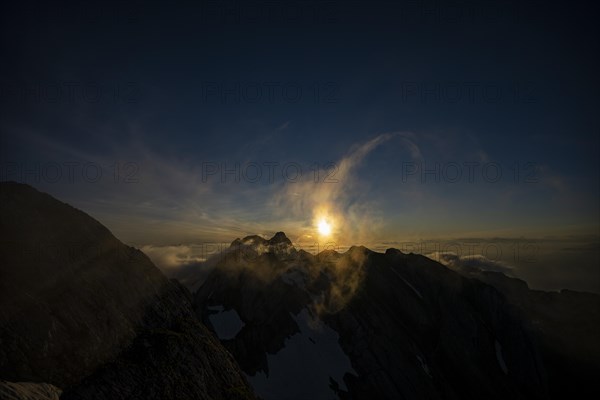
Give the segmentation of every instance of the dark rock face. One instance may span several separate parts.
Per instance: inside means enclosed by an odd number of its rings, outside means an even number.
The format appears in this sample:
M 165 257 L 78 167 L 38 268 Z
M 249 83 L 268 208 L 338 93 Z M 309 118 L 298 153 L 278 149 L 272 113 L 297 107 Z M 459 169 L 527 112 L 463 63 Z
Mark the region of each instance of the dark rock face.
M 355 367 L 359 377 L 348 383 L 350 393 L 359 398 L 375 392 L 377 398 L 447 398 L 466 399 L 543 398 L 547 395 L 544 369 L 536 348 L 514 311 L 496 290 L 480 283 L 463 279 L 424 257 L 389 253 L 385 255 L 371 253 L 363 266 L 367 271 L 362 286 L 343 310 L 325 318 L 339 332 L 343 347 L 357 363 Z
M 20 382 L 9 382 L 0 380 L 0 398 L 4 400 L 59 400 L 61 392 L 61 390 L 54 386 L 46 383 Z
M 56 384 L 61 387 L 80 380 L 101 363 L 115 356 L 123 345 L 135 336 L 135 327 L 139 325 L 146 305 L 165 283 L 165 279 L 144 254 L 119 242 L 105 227 L 82 212 L 28 186 L 3 182 L 0 186 L 0 229 L 2 236 L 0 255 L 0 300 L 2 321 L 0 335 L 3 345 L 0 351 L 0 374 L 10 380 L 42 381 Z
M 600 374 L 600 302 L 600 296 L 596 294 L 563 290 L 559 292 L 549 292 L 530 290 L 526 282 L 515 278 L 510 278 L 499 272 L 484 271 L 477 268 L 463 268 L 456 269 L 460 274 L 486 283 L 494 287 L 505 296 L 506 300 L 518 310 L 522 318 L 529 323 L 525 326 L 538 341 L 550 385 L 550 397 L 554 399 L 564 399 L 572 396 L 574 388 L 592 398 L 600 396 L 600 388 L 596 383 L 596 379 Z
M 278 232 L 270 239 L 269 239 L 268 243 L 272 245 L 283 244 L 292 246 L 292 243 L 287 237 L 284 232 Z
M 189 292 L 178 284 L 167 280 L 142 252 L 121 243 L 102 225 L 84 213 L 26 185 L 14 183 L 0 183 L 0 366 L 0 378 L 14 382 L 28 381 L 49 383 L 64 389 L 63 398 L 101 398 L 134 398 L 133 393 L 144 393 L 144 398 L 195 398 L 218 399 L 253 398 L 245 379 L 227 352 L 208 335 L 192 310 Z
M 211 274 L 208 281 L 202 286 L 196 297 L 197 301 L 196 305 L 204 322 L 212 329 L 212 323 L 208 317 L 210 313 L 208 305 L 224 305 L 226 309 L 235 309 L 242 321 L 250 321 L 233 340 L 222 341 L 224 345 L 234 354 L 239 354 L 238 361 L 244 371 L 253 375 L 258 371 L 268 371 L 266 353 L 275 353 L 283 347 L 286 338 L 298 332 L 298 327 L 289 312 L 296 314 L 310 301 L 307 293 L 295 287 L 291 287 L 280 280 L 270 280 L 270 273 L 279 269 L 285 269 L 283 262 L 275 260 L 265 254 L 251 260 L 248 269 L 237 274 L 235 271 Z
M 252 391 L 242 377 L 233 357 L 223 349 L 217 339 L 195 318 L 190 317 L 193 313 L 188 291 L 175 282 L 160 293 L 155 303 L 151 304 L 145 314 L 144 329 L 135 337 L 133 341 L 116 359 L 104 365 L 81 382 L 67 389 L 60 398 L 64 400 L 74 399 L 191 399 L 230 399 L 243 400 L 255 398 Z M 172 310 L 178 311 L 175 315 Z
M 216 306 L 235 311 L 244 325 L 233 338 L 221 339 L 253 382 L 265 373 L 268 382 L 275 366 L 279 369 L 278 356 L 286 353 L 294 338 L 304 335 L 298 316 L 305 310 L 338 334 L 337 342 L 351 361 L 352 371 L 347 370 L 342 381 L 332 379 L 324 395 L 315 392 L 315 398 L 336 396 L 345 399 L 508 399 L 531 399 L 560 398 L 561 389 L 581 383 L 582 378 L 566 370 L 588 351 L 588 366 L 598 362 L 597 343 L 591 340 L 598 311 L 595 296 L 566 292 L 554 294 L 531 291 L 519 281 L 514 287 L 515 295 L 500 284 L 455 272 L 428 258 L 389 249 L 385 254 L 375 253 L 363 247 L 354 247 L 342 254 L 330 251 L 314 256 L 289 246 L 265 247 L 266 239 L 244 239 L 231 244 L 237 251 L 226 252 L 193 298 L 197 312 L 211 329 Z M 575 332 L 586 340 L 549 352 L 549 348 L 567 340 L 569 334 Z M 294 398 L 293 386 L 297 376 L 291 375 L 288 382 L 272 384 L 290 388 L 289 398 Z M 301 367 L 297 374 L 309 373 L 312 368 L 304 363 L 301 351 L 296 361 Z M 259 392 L 266 400 L 279 397 L 274 392 Z M 597 373 L 593 367 L 583 377 Z M 313 342 L 312 331 L 308 331 L 308 340 Z

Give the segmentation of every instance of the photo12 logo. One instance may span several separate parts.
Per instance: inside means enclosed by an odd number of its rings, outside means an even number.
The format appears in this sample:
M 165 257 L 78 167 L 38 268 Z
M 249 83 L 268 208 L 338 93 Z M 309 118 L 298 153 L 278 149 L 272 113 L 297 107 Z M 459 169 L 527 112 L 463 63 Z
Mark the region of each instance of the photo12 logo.
M 304 83 L 295 81 L 284 82 L 274 81 L 259 82 L 255 81 L 247 82 L 228 82 L 206 81 L 201 83 L 201 100 L 203 104 L 216 104 L 227 105 L 250 104 L 296 104 L 302 102 L 317 104 L 338 103 L 340 99 L 340 93 L 341 87 L 339 83 L 333 81 Z
M 116 183 L 139 183 L 141 178 L 139 164 L 135 162 L 127 161 L 118 161 L 107 164 L 102 164 L 95 162 L 68 161 L 62 162 L 47 161 L 42 163 L 38 162 L 34 163 L 8 162 L 0 163 L 0 181 L 13 181 L 30 184 L 43 183 L 64 183 L 73 184 L 82 182 L 87 183 L 96 183 L 102 180 L 107 180 Z
M 314 163 L 310 165 L 303 165 L 297 162 L 290 162 L 282 163 L 274 161 L 268 161 L 264 162 L 231 163 L 223 162 L 203 162 L 201 165 L 201 179 L 202 183 L 213 182 L 217 182 L 222 184 L 243 182 L 248 183 L 265 183 L 272 184 L 278 181 L 290 183 L 305 181 L 309 179 L 316 183 L 338 183 L 339 181 L 336 175 L 339 169 L 335 163 L 331 162 L 327 162 L 322 164 Z
M 537 95 L 538 89 L 532 82 L 495 82 L 467 81 L 463 82 L 455 81 L 448 82 L 440 81 L 402 81 L 399 86 L 400 101 L 404 104 L 417 103 L 430 105 L 455 104 L 497 104 L 502 103 L 525 104 L 538 103 Z
M 201 0 L 196 3 L 200 7 L 202 23 L 225 25 L 229 24 L 236 25 L 275 24 L 287 24 L 318 25 L 336 23 L 339 19 L 338 11 L 340 6 L 348 4 L 330 0 L 290 0 L 284 1 L 262 0 Z
M 454 183 L 465 182 L 470 184 L 479 182 L 492 183 L 497 183 L 504 179 L 516 183 L 538 183 L 540 180 L 540 168 L 536 163 L 531 161 L 521 162 L 516 162 L 509 166 L 505 166 L 496 162 L 481 162 L 475 161 L 457 162 L 453 161 L 449 162 L 428 162 L 424 161 L 414 162 L 403 162 L 401 166 L 401 181 L 404 183 L 410 182 L 429 183 Z
M 108 82 L 56 81 L 49 82 L 9 82 L 0 84 L 0 98 L 3 102 L 28 103 L 37 104 L 41 103 L 50 104 L 74 104 L 78 103 L 95 104 L 99 103 L 132 104 L 140 102 L 142 91 L 140 85 L 136 82 Z

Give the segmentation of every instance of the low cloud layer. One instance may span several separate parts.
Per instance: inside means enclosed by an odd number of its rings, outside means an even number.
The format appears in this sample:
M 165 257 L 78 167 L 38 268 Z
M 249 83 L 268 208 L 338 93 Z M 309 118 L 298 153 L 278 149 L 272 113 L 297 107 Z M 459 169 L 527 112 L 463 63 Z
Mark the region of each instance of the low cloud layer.
M 515 277 L 515 268 L 512 266 L 504 262 L 495 260 L 491 260 L 481 254 L 461 256 L 451 252 L 434 252 L 426 256 L 452 269 L 466 271 L 464 272 L 477 271 L 486 271 L 501 272 L 508 276 Z
M 188 245 L 166 246 L 159 246 L 147 245 L 140 248 L 144 253 L 149 256 L 155 265 L 165 273 L 169 273 L 177 269 L 187 266 L 196 264 L 205 261 L 206 259 L 202 246 Z

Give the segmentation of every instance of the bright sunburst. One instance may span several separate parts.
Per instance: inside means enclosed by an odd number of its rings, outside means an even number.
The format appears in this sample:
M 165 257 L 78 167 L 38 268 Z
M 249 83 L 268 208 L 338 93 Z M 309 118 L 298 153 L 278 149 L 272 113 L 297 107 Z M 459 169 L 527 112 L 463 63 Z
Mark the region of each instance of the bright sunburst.
M 323 219 L 320 219 L 317 226 L 319 233 L 323 236 L 329 236 L 331 233 L 331 225 L 327 220 Z

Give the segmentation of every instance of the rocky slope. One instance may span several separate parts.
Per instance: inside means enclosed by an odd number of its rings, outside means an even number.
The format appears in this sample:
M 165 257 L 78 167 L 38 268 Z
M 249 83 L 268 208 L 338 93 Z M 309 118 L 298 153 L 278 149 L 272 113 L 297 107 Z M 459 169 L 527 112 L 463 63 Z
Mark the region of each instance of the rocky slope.
M 475 267 L 460 266 L 455 269 L 463 276 L 484 282 L 494 287 L 505 296 L 508 302 L 518 309 L 523 319 L 529 322 L 528 327 L 534 336 L 539 341 L 542 357 L 548 373 L 552 398 L 561 399 L 571 397 L 575 386 L 580 393 L 585 393 L 593 398 L 600 396 L 600 389 L 595 380 L 600 374 L 600 302 L 600 296 L 596 294 L 566 290 L 558 292 L 548 292 L 529 289 L 527 283 L 519 279 L 508 277 L 498 272 L 484 271 Z
M 576 359 L 570 349 L 563 349 L 566 354 L 559 369 L 553 356 L 549 349 L 568 338 L 568 333 L 577 330 L 591 336 L 596 313 L 580 320 L 570 307 L 554 319 L 555 324 L 540 331 L 532 309 L 543 310 L 549 316 L 561 309 L 550 294 L 539 294 L 526 288 L 529 307 L 525 305 L 498 285 L 453 271 L 426 257 L 390 249 L 384 254 L 373 252 L 363 247 L 354 247 L 342 254 L 327 250 L 316 256 L 294 249 L 281 232 L 269 240 L 254 236 L 235 240 L 228 250 L 217 256 L 216 267 L 193 297 L 197 312 L 235 357 L 259 395 L 267 399 L 329 398 L 333 395 L 345 399 L 528 399 L 559 398 L 560 388 L 580 382 L 573 378 L 580 370 L 559 376 Z M 573 294 L 590 310 L 598 305 L 581 294 Z M 597 356 L 592 354 L 588 373 L 597 373 Z M 589 341 L 575 345 L 589 350 L 596 347 Z M 325 344 L 327 349 L 313 357 L 314 349 Z
M 0 399 L 7 400 L 59 400 L 61 392 L 61 390 L 52 385 L 44 383 L 19 382 L 17 383 L 4 381 L 0 380 Z
M 84 213 L 26 185 L 3 181 L 0 185 L 0 366 L 0 379 L 10 382 L 44 382 L 64 390 L 61 398 L 71 399 L 104 398 L 118 399 L 133 398 L 156 399 L 242 399 L 255 398 L 233 359 L 202 325 L 192 310 L 190 294 L 185 288 L 166 279 L 142 252 L 123 244 L 98 222 Z

